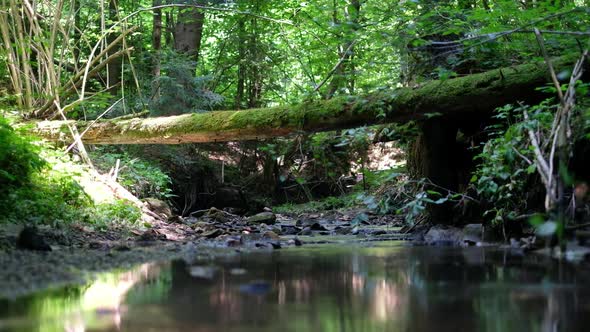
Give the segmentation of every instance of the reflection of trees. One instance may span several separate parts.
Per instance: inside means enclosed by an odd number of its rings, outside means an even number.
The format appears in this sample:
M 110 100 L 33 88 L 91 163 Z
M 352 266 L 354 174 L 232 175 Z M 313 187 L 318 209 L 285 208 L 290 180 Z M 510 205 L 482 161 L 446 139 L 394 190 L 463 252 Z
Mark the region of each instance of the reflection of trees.
M 243 255 L 218 263 L 216 276 L 210 280 L 191 277 L 185 263 L 177 262 L 157 272 L 153 268 L 134 270 L 126 274 L 112 275 L 109 279 L 71 295 L 69 307 L 63 302 L 51 306 L 55 308 L 71 308 L 83 306 L 101 314 L 108 325 L 101 325 L 85 316 L 68 314 L 71 330 L 82 327 L 103 331 L 116 329 L 118 316 L 121 320 L 120 328 L 125 331 L 166 330 L 216 331 L 220 330 L 301 331 L 523 331 L 576 331 L 589 324 L 587 301 L 590 292 L 577 286 L 586 280 L 572 268 L 512 255 L 499 251 L 438 248 L 406 248 L 399 250 L 349 249 L 332 252 L 312 253 L 305 255 L 307 251 Z M 248 273 L 234 275 L 229 272 L 236 268 L 246 269 Z M 93 300 L 86 304 L 85 297 Z M 64 330 L 62 322 L 58 330 Z
M 221 265 L 217 277 L 210 281 L 198 280 L 190 277 L 182 263 L 175 264 L 172 271 L 174 282 L 168 300 L 159 306 L 170 320 L 182 326 L 199 326 L 206 330 L 243 327 L 269 331 L 283 329 L 319 331 L 455 331 L 459 330 L 508 331 L 540 330 L 547 331 L 558 322 L 560 329 L 575 310 L 568 288 L 548 286 L 548 291 L 539 285 L 542 280 L 564 272 L 545 268 L 547 262 L 538 262 L 496 251 L 435 248 L 406 248 L 400 252 L 348 251 L 315 255 L 302 255 L 286 253 L 279 255 L 247 255 Z M 268 282 L 271 288 L 268 293 L 254 294 L 240 292 L 240 286 L 256 280 Z M 247 269 L 246 275 L 230 275 L 229 270 L 237 267 Z M 573 271 L 568 273 L 565 280 L 571 280 Z
M 14 316 L 21 315 L 27 319 L 16 323 L 12 331 L 36 331 L 43 332 L 62 331 L 73 332 L 95 330 L 109 330 L 113 328 L 118 329 L 126 309 L 124 303 L 130 290 L 141 281 L 149 280 L 161 275 L 160 267 L 149 264 L 144 264 L 136 268 L 127 271 L 106 273 L 101 274 L 93 281 L 83 286 L 72 286 L 61 289 L 39 293 L 20 300 L 16 306 L 11 305 L 12 311 L 9 315 Z

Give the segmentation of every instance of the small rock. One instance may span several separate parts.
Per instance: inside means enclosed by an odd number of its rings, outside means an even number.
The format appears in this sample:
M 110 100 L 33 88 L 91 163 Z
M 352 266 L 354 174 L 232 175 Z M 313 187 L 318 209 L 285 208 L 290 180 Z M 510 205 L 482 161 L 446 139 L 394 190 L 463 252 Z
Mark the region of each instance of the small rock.
M 359 227 L 357 226 L 353 227 L 353 228 L 351 232 L 352 235 L 358 235 L 360 230 L 359 231 Z
M 235 237 L 231 237 L 226 240 L 226 246 L 229 247 L 238 247 L 242 245 L 243 243 L 242 238 L 241 236 L 237 236 Z
M 311 235 L 312 233 L 312 231 L 310 227 L 305 227 L 300 233 L 300 235 Z
M 176 223 L 180 224 L 184 223 L 185 220 L 180 216 L 173 216 L 168 218 L 168 223 Z
M 161 200 L 154 198 L 145 198 L 144 201 L 148 208 L 159 216 L 161 216 L 165 219 L 167 219 L 173 216 L 172 210 L 171 209 L 167 203 Z
M 270 243 L 273 249 L 280 249 L 282 248 L 280 242 L 273 242 L 275 241 L 271 242 Z
M 327 231 L 327 229 L 319 223 L 317 221 L 309 226 L 312 229 L 310 230 L 319 231 Z
M 294 238 L 293 240 L 295 245 L 298 246 L 302 246 L 303 244 L 303 242 L 297 238 Z
M 484 231 L 484 226 L 481 224 L 469 224 L 464 226 L 463 231 L 463 242 L 466 243 L 471 244 L 475 244 L 483 241 Z
M 215 276 L 217 269 L 217 268 L 210 266 L 190 266 L 188 270 L 189 270 L 189 274 L 193 277 L 201 279 L 212 280 Z
M 93 241 L 89 243 L 88 246 L 89 249 L 98 249 L 102 248 L 102 243 L 95 241 Z
M 131 250 L 130 246 L 129 246 L 126 244 L 121 244 L 117 246 L 113 249 L 116 251 L 122 252 L 123 251 L 129 251 Z
M 28 250 L 45 251 L 50 251 L 52 250 L 41 234 L 39 234 L 37 227 L 26 226 L 20 233 L 17 239 L 17 248 L 22 249 Z
M 352 228 L 351 227 L 347 227 L 337 226 L 334 230 L 336 234 L 342 235 L 346 235 L 350 233 L 351 233 Z
M 153 229 L 150 229 L 145 232 L 139 236 L 138 241 L 149 241 L 166 240 L 166 235 L 158 233 L 158 232 Z
M 223 231 L 220 229 L 215 229 L 211 230 L 202 234 L 203 237 L 213 239 L 211 238 L 215 238 L 223 234 Z
M 272 212 L 272 209 L 268 207 L 264 207 L 263 210 L 265 212 Z
M 220 223 L 225 223 L 229 221 L 228 217 L 226 216 L 225 212 L 221 211 L 216 209 L 214 213 L 210 213 L 209 212 L 208 217 L 214 220 L 215 222 Z
M 430 228 L 424 236 L 425 242 L 430 245 L 445 246 L 459 246 L 463 244 L 463 230 L 456 227 L 441 225 L 437 225 Z
M 277 241 L 281 239 L 280 238 L 275 232 L 271 231 L 268 231 L 264 233 L 263 236 L 265 238 Z
M 276 216 L 274 213 L 270 212 L 264 212 L 251 216 L 246 219 L 247 222 L 252 223 L 261 223 L 263 224 L 272 225 L 276 223 Z
M 283 225 L 282 224 L 281 229 L 282 234 L 287 235 L 294 235 L 300 233 L 302 229 L 300 227 L 288 225 Z

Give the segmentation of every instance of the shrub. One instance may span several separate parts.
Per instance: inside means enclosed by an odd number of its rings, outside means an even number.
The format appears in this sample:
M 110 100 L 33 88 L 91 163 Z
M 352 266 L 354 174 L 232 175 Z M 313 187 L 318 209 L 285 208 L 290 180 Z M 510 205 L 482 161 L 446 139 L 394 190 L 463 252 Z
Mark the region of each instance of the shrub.
M 0 116 L 0 196 L 13 189 L 27 184 L 30 180 L 31 175 L 42 168 L 45 163 L 39 156 L 39 148 L 33 144 L 30 137 L 19 135 L 11 126 L 6 118 Z

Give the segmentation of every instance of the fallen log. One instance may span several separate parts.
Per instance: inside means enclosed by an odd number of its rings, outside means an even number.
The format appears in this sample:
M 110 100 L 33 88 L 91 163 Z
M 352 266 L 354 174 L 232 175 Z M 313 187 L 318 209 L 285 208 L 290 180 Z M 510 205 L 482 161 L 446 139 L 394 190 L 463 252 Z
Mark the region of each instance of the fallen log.
M 328 100 L 311 101 L 296 105 L 236 111 L 219 111 L 175 116 L 138 119 L 115 119 L 95 122 L 69 121 L 43 121 L 35 123 L 33 133 L 52 141 L 64 140 L 71 141 L 68 125 L 75 124 L 80 132 L 87 131 L 81 139 L 87 144 L 171 144 L 253 140 L 282 136 L 300 132 L 313 132 L 356 127 L 391 122 L 401 123 L 411 120 L 420 120 L 434 113 L 444 116 L 460 116 L 466 113 L 488 114 L 497 107 L 518 101 L 531 102 L 539 100 L 542 96 L 534 89 L 550 81 L 545 63 L 539 62 L 508 67 L 452 79 L 433 81 L 411 88 L 389 89 L 362 96 L 343 96 Z M 575 60 L 576 55 L 557 58 L 554 64 L 559 71 L 568 69 Z

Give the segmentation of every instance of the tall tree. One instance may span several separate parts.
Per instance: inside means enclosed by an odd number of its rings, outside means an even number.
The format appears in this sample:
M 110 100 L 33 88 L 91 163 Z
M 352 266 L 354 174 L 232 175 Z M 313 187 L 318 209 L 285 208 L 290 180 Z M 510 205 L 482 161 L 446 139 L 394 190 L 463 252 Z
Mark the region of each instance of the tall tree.
M 162 34 L 162 8 L 156 8 L 153 12 L 152 40 L 152 46 L 154 51 L 153 58 L 153 75 L 156 80 L 160 77 L 161 65 L 160 60 L 161 62 Z M 163 0 L 153 0 L 153 7 L 161 6 Z M 159 98 L 159 88 L 155 87 L 154 91 L 152 91 L 154 98 Z
M 354 88 L 355 84 L 354 73 L 355 68 L 354 64 L 355 48 L 355 42 L 356 34 L 360 26 L 360 22 L 361 0 L 347 0 L 343 9 L 344 17 L 344 21 L 340 21 L 338 12 L 337 1 L 333 1 L 333 24 L 338 25 L 342 27 L 341 31 L 338 35 L 342 42 L 338 47 L 338 61 L 333 71 L 332 78 L 326 94 L 326 98 L 331 98 L 339 90 L 347 88 L 347 93 L 354 93 Z
M 205 12 L 201 9 L 193 7 L 189 8 L 184 8 L 179 11 L 174 31 L 174 47 L 176 51 L 187 55 L 196 62 L 198 59 L 202 41 L 203 30 L 205 19 Z M 192 4 L 201 5 L 201 1 L 197 1 Z
M 108 90 L 112 95 L 116 95 L 118 86 L 121 82 L 122 58 L 120 57 L 116 57 L 107 64 L 107 86 Z M 108 23 L 105 28 L 107 28 L 114 23 L 118 21 L 118 7 L 117 0 L 108 0 Z M 107 35 L 107 44 L 111 44 L 112 42 L 116 40 L 119 35 L 117 32 L 113 31 Z M 121 50 L 120 44 L 107 52 L 106 56 L 107 58 L 111 55 Z

